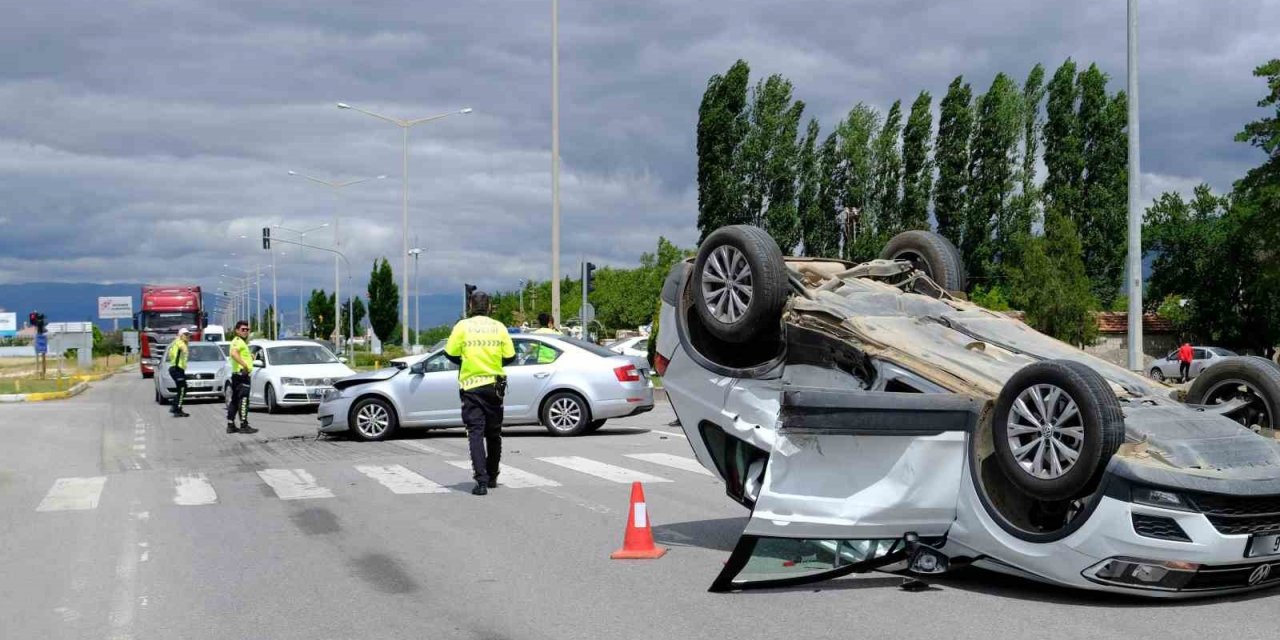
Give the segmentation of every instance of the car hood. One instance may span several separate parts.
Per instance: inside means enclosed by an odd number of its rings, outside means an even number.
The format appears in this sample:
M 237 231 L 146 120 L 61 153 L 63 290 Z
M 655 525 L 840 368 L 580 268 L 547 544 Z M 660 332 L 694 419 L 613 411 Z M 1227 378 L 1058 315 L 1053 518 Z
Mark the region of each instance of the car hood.
M 367 383 L 383 381 L 391 378 L 400 373 L 401 369 L 394 367 L 389 367 L 370 372 L 358 373 L 335 382 L 333 386 L 337 389 L 342 389 Z
M 218 373 L 221 369 L 230 367 L 223 361 L 211 362 L 202 361 L 200 362 L 189 362 L 185 371 L 188 374 L 203 373 Z
M 272 365 L 263 369 L 264 373 L 277 377 L 320 378 L 331 378 L 335 380 L 347 377 L 356 373 L 344 364 L 338 363 L 328 364 L 288 365 Z

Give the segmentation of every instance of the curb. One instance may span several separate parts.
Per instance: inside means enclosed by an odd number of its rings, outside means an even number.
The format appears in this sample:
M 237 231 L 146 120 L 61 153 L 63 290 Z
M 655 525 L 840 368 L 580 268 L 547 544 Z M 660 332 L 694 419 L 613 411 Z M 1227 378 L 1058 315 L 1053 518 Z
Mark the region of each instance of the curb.
M 40 402 L 45 401 L 64 399 L 76 396 L 86 390 L 89 386 L 87 382 L 82 381 L 65 391 L 51 392 L 40 392 L 24 394 L 8 394 L 0 395 L 0 403 Z

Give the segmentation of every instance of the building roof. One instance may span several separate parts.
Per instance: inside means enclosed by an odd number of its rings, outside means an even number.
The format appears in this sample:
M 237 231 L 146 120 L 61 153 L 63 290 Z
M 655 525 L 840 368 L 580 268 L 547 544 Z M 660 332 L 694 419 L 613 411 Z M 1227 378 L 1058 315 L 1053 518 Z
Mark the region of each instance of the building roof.
M 1100 334 L 1127 334 L 1128 326 L 1128 317 L 1126 312 L 1103 311 L 1094 313 Z M 1172 334 L 1176 331 L 1171 321 L 1153 312 L 1143 314 L 1143 334 Z M 1001 312 L 1010 317 L 1020 320 L 1025 321 L 1025 313 L 1017 310 Z

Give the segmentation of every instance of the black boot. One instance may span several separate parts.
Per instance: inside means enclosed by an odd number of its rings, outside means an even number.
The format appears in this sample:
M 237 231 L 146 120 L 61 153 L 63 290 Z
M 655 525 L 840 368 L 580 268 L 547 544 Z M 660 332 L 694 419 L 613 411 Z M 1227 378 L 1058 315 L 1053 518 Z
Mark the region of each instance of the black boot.
M 498 482 L 495 475 L 490 477 L 486 484 L 487 488 L 498 488 Z
M 260 431 L 246 423 L 242 424 L 239 430 L 239 433 L 244 434 L 254 434 Z
M 235 426 L 234 422 L 228 422 L 226 426 L 226 433 L 233 434 L 238 433 L 239 430 Z
M 488 492 L 485 483 L 476 482 L 478 483 L 476 485 L 471 492 L 474 495 L 480 496 L 487 495 Z

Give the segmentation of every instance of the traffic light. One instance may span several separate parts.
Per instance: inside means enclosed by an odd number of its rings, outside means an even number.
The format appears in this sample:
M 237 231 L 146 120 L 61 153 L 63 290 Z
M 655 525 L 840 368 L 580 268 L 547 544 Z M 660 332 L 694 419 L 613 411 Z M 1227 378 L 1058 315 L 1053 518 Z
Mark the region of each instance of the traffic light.
M 270 250 L 270 227 L 263 227 L 262 232 L 262 238 L 263 250 Z
M 593 263 L 587 262 L 584 266 L 584 290 L 589 294 L 595 290 L 595 283 L 593 273 L 597 267 Z
M 478 287 L 477 285 L 467 284 L 464 283 L 464 312 L 463 316 L 466 317 L 470 315 L 470 303 L 471 295 Z
M 44 314 L 38 311 L 29 312 L 29 325 L 36 328 L 38 334 L 44 334 L 47 322 Z

